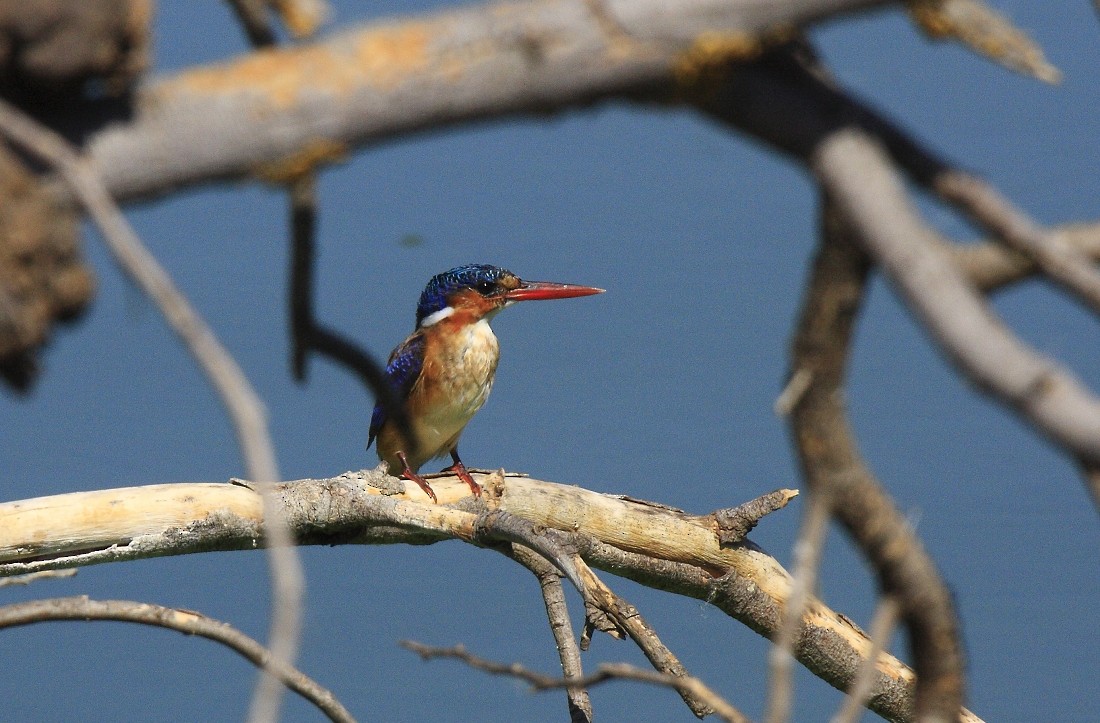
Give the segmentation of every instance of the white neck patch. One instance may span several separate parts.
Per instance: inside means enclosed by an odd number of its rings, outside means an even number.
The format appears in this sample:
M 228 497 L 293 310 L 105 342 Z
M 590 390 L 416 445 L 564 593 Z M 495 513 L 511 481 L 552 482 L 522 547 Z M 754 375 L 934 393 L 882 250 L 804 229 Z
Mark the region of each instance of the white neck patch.
M 420 327 L 422 328 L 429 327 L 451 316 L 455 313 L 455 309 L 451 306 L 447 306 L 425 317 L 421 322 Z

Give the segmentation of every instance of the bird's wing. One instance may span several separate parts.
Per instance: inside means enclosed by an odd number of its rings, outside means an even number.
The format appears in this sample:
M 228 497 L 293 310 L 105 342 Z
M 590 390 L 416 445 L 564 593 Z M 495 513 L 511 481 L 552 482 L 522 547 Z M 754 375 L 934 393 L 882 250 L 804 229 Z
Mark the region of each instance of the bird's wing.
M 410 336 L 391 353 L 385 372 L 386 377 L 398 400 L 405 400 L 422 371 L 425 340 L 423 334 L 417 333 Z M 381 430 L 388 417 L 382 405 L 378 402 L 373 411 L 369 431 L 367 448 L 369 448 Z

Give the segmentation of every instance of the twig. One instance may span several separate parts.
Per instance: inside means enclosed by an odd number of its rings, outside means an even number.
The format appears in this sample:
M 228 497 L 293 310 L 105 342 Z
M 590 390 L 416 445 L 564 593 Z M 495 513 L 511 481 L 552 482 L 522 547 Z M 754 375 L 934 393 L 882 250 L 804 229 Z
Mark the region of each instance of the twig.
M 1096 312 L 1100 312 L 1100 272 L 1089 257 L 1062 238 L 1060 234 L 1041 229 L 1025 214 L 1014 206 L 986 181 L 972 174 L 956 171 L 940 173 L 934 183 L 934 188 L 941 197 L 966 213 L 998 241 L 1034 261 L 1045 274 L 1084 301 Z
M 64 139 L 5 101 L 0 100 L 0 127 L 9 138 L 57 168 L 101 231 L 105 242 L 122 268 L 156 304 L 217 391 L 230 414 L 250 477 L 256 480 L 264 503 L 270 566 L 274 590 L 273 615 L 270 646 L 273 659 L 290 664 L 296 655 L 300 626 L 303 574 L 294 543 L 269 489 L 279 477 L 263 405 L 241 369 L 134 232 L 90 165 L 79 157 Z
M 888 595 L 881 598 L 871 622 L 870 631 L 872 646 L 855 680 L 850 688 L 842 708 L 830 723 L 858 723 L 865 704 L 873 691 L 876 680 L 876 665 L 879 655 L 886 649 L 897 623 L 901 610 L 898 601 L 895 597 Z
M 578 556 L 575 563 L 595 606 L 612 620 L 618 628 L 624 631 L 659 672 L 677 677 L 690 677 L 678 657 L 662 642 L 653 629 L 637 609 L 615 593 L 599 579 L 587 564 Z M 676 688 L 685 703 L 696 717 L 702 718 L 715 711 L 707 698 L 695 696 L 688 688 Z M 726 710 L 736 712 L 740 720 L 748 720 L 727 703 Z
M 27 574 L 4 578 L 0 578 L 0 587 L 11 586 L 25 586 L 41 579 L 53 579 L 74 577 L 77 573 L 79 569 L 73 568 L 74 569 L 52 570 L 45 570 Z
M 563 588 L 558 571 L 542 557 L 522 545 L 513 545 L 512 557 L 534 574 L 539 583 L 550 628 L 555 640 L 565 679 L 575 679 L 583 677 L 583 669 L 580 656 L 580 651 L 569 617 Z M 585 687 L 566 687 L 567 703 L 571 723 L 591 723 L 593 718 L 591 699 Z
M 768 701 L 764 720 L 768 723 L 785 723 L 790 717 L 793 695 L 793 678 L 791 673 L 793 652 L 801 632 L 801 623 L 809 599 L 814 592 L 830 515 L 829 493 L 827 489 L 813 489 L 809 497 L 809 503 L 804 512 L 801 529 L 794 546 L 794 565 L 791 591 L 784 605 L 782 623 L 773 643 L 769 656 L 770 679 Z
M 574 688 L 589 687 L 615 679 L 639 681 L 672 688 L 684 695 L 689 695 L 704 701 L 720 718 L 731 723 L 749 723 L 747 719 L 699 679 L 688 676 L 679 676 L 647 670 L 626 664 L 605 664 L 598 666 L 597 671 L 580 679 L 557 678 L 532 671 L 517 663 L 507 664 L 481 658 L 468 652 L 460 645 L 448 648 L 429 646 L 413 641 L 400 641 L 401 646 L 417 654 L 426 661 L 436 658 L 449 658 L 458 660 L 473 668 L 493 674 L 510 676 L 527 682 L 536 691 L 564 688 Z
M 551 529 L 538 529 L 529 521 L 500 510 L 493 510 L 478 516 L 475 525 L 475 540 L 482 543 L 494 540 L 507 541 L 524 545 L 540 555 L 556 567 L 575 587 L 587 601 L 589 594 L 577 569 L 570 550 L 568 536 L 560 531 Z
M 257 666 L 271 671 L 281 683 L 321 710 L 330 720 L 342 723 L 354 723 L 354 718 L 331 692 L 292 666 L 274 658 L 274 654 L 256 641 L 228 624 L 191 611 L 138 602 L 121 600 L 91 600 L 86 596 L 39 600 L 0 607 L 0 629 L 52 621 L 112 621 L 129 622 L 170 629 L 189 635 L 196 635 L 219 643 L 231 649 Z
M 953 259 L 960 267 L 970 282 L 980 291 L 992 292 L 1031 277 L 1038 271 L 1035 263 L 1029 258 L 1007 248 L 1001 243 L 987 241 L 975 244 L 951 245 L 950 250 Z M 1050 230 L 1088 259 L 1093 265 L 1100 261 L 1100 224 L 1094 223 L 1060 225 Z
M 417 445 L 404 405 L 389 383 L 382 367 L 373 357 L 348 339 L 318 322 L 314 313 L 314 273 L 316 222 L 315 172 L 309 171 L 296 176 L 289 184 L 291 203 L 291 248 L 289 294 L 291 366 L 295 378 L 300 382 L 306 379 L 309 352 L 314 351 L 340 364 L 353 373 L 374 395 L 394 421 L 412 449 Z

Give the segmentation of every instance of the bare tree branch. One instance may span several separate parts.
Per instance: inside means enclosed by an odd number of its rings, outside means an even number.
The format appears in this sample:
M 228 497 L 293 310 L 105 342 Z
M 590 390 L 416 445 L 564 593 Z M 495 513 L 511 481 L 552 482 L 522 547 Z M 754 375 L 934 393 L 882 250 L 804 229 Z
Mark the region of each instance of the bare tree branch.
M 268 430 L 263 405 L 242 370 L 134 232 L 92 168 L 65 140 L 6 102 L 0 100 L 0 128 L 9 138 L 57 168 L 101 231 L 106 244 L 121 267 L 156 304 L 216 390 L 228 410 L 249 474 L 256 480 L 264 502 L 266 531 L 269 544 L 269 564 L 274 592 L 271 637 L 271 650 L 275 659 L 291 664 L 296 654 L 301 617 L 303 574 L 293 540 L 268 489 L 278 478 L 274 449 Z M 276 700 L 280 697 L 277 689 L 270 697 Z M 269 719 L 273 720 L 277 712 L 272 710 Z
M 1049 232 L 1041 228 L 1000 194 L 988 183 L 974 175 L 957 171 L 941 173 L 934 184 L 939 195 L 963 210 L 977 223 L 993 235 L 994 240 L 999 241 L 1033 261 L 1050 278 L 1081 298 L 1096 312 L 1100 312 L 1100 271 L 1085 253 L 1079 250 L 1056 232 Z
M 41 579 L 47 579 L 66 578 L 75 576 L 79 570 L 73 569 L 45 570 L 27 574 L 4 578 L 0 578 L 0 587 L 11 586 L 25 586 Z
M 1039 270 L 1034 262 L 1021 254 L 1008 249 L 1002 244 L 992 241 L 982 243 L 950 246 L 950 251 L 953 258 L 971 283 L 980 291 L 991 292 L 1013 283 L 1033 277 Z M 1068 244 L 1094 264 L 1100 261 L 1100 223 L 1072 224 L 1053 228 L 1050 232 L 1059 235 L 1061 243 Z
M 979 0 L 914 0 L 906 4 L 909 12 L 920 27 L 932 38 L 955 38 L 975 52 L 985 56 L 1007 68 L 1029 75 L 1049 83 L 1058 83 L 1062 73 L 1045 58 L 1041 48 L 1000 14 Z
M 262 669 L 271 670 L 279 681 L 311 703 L 331 720 L 343 723 L 354 723 L 354 718 L 331 692 L 292 666 L 276 658 L 272 652 L 253 639 L 229 625 L 192 611 L 164 607 L 147 603 L 119 600 L 91 600 L 85 596 L 39 600 L 0 607 L 0 629 L 53 621 L 112 621 L 129 622 L 170 629 L 189 635 L 196 635 L 222 644 Z
M 542 557 L 522 545 L 513 545 L 512 557 L 534 574 L 539 583 L 551 631 L 554 637 L 565 680 L 583 678 L 583 669 L 580 656 L 580 650 L 570 621 L 563 588 L 558 571 Z M 568 686 L 566 692 L 570 723 L 592 723 L 593 713 L 590 697 L 585 687 Z
M 803 474 L 814 493 L 822 489 L 832 512 L 857 543 L 876 572 L 882 592 L 896 595 L 901 603 L 918 677 L 914 704 L 918 721 L 956 721 L 963 703 L 964 671 L 956 618 L 950 593 L 916 536 L 862 460 L 846 418 L 843 385 L 854 322 L 861 305 L 870 258 L 853 243 L 849 223 L 827 195 L 822 203 L 821 243 L 805 296 L 792 351 L 791 370 L 807 369 L 812 375 L 811 384 L 791 413 L 791 425 Z
M 263 51 L 220 65 L 193 70 L 141 87 L 131 108 L 101 128 L 72 129 L 75 135 L 90 135 L 85 149 L 111 194 L 120 201 L 153 197 L 193 184 L 236 178 L 257 178 L 281 183 L 305 169 L 342 159 L 352 148 L 427 129 L 519 114 L 545 116 L 546 112 L 585 106 L 597 100 L 631 98 L 639 92 L 671 99 L 681 79 L 722 58 L 747 58 L 759 53 L 764 38 L 830 17 L 886 4 L 883 0 L 791 0 L 763 3 L 752 0 L 683 0 L 671 17 L 667 4 L 658 0 L 604 0 L 602 7 L 622 32 L 610 33 L 594 17 L 588 3 L 575 0 L 534 0 L 437 12 L 398 22 L 389 21 L 346 31 L 317 43 Z M 81 120 L 58 118 L 60 127 Z
M 441 504 L 433 506 L 419 487 L 376 472 L 363 471 L 320 480 L 300 480 L 278 486 L 275 496 L 299 544 L 425 544 L 446 539 L 475 540 L 478 511 L 493 498 L 500 509 L 534 523 L 568 532 L 580 558 L 592 566 L 648 586 L 704 601 L 768 638 L 777 634 L 792 581 L 781 565 L 747 540 L 729 547 L 719 543 L 712 516 L 693 516 L 668 508 L 519 476 L 473 472 L 485 491 L 482 501 L 472 499 L 469 487 L 456 477 L 434 477 L 432 483 Z M 245 486 L 197 482 L 86 492 L 0 504 L 0 577 L 51 569 L 196 552 L 254 549 L 263 543 L 263 508 L 258 495 Z M 840 690 L 849 690 L 872 643 L 849 619 L 811 597 L 803 621 L 804 632 L 795 648 L 795 657 L 813 673 Z M 913 671 L 885 653 L 877 661 L 876 693 L 867 705 L 890 721 L 912 721 Z M 979 720 L 966 710 L 964 721 Z
M 401 641 L 401 645 L 427 660 L 441 657 L 457 659 L 473 668 L 497 675 L 505 675 L 521 679 L 528 683 L 536 690 L 578 687 L 587 687 L 617 679 L 646 682 L 675 689 L 683 695 L 705 700 L 718 716 L 731 723 L 748 723 L 748 719 L 726 703 L 724 699 L 696 678 L 651 671 L 625 664 L 601 664 L 595 673 L 580 679 L 556 678 L 531 671 L 516 663 L 507 664 L 491 661 L 468 653 L 463 646 L 444 648 L 429 646 L 412 641 Z
M 1100 401 L 1080 383 L 1074 375 L 1053 360 L 1040 355 L 1012 334 L 991 312 L 952 261 L 934 231 L 921 221 L 910 205 L 901 182 L 879 145 L 865 135 L 855 131 L 839 133 L 821 145 L 815 165 L 824 185 L 834 194 L 843 212 L 859 229 L 860 237 L 941 348 L 978 387 L 1019 412 L 1036 427 L 1090 466 L 1100 463 Z M 1099 508 L 1100 498 L 1093 498 Z

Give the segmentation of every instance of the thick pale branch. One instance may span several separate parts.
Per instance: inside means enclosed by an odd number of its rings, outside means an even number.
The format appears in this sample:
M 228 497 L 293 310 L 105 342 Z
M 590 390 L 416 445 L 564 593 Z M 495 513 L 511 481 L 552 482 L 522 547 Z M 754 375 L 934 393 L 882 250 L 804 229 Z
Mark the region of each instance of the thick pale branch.
M 683 0 L 672 11 L 663 0 L 533 0 L 434 13 L 413 19 L 380 23 L 341 33 L 322 42 L 262 51 L 219 65 L 192 70 L 140 88 L 135 103 L 100 128 L 75 128 L 73 134 L 88 138 L 86 148 L 94 165 L 118 200 L 157 196 L 196 183 L 246 177 L 284 181 L 312 166 L 341 160 L 352 148 L 432 128 L 517 114 L 542 114 L 657 90 L 667 98 L 681 78 L 695 76 L 701 68 L 723 58 L 754 57 L 765 39 L 818 20 L 882 4 L 884 0 L 792 0 L 762 3 L 755 0 Z
M 471 498 L 466 484 L 453 477 L 434 478 L 432 484 L 442 504 L 432 506 L 416 485 L 405 485 L 404 493 L 392 493 L 393 478 L 365 470 L 330 479 L 297 481 L 278 486 L 276 496 L 299 544 L 424 544 L 446 539 L 475 540 L 478 515 L 489 505 L 537 524 L 574 533 L 580 556 L 592 566 L 652 587 L 704 600 L 765 636 L 775 635 L 791 582 L 781 565 L 749 541 L 723 548 L 712 516 L 696 516 L 569 486 L 520 477 L 474 473 L 487 492 L 480 503 Z M 0 504 L 0 576 L 113 561 L 216 550 L 254 549 L 263 545 L 263 518 L 259 495 L 241 485 L 196 483 L 78 493 Z M 794 655 L 813 672 L 842 690 L 851 686 L 872 642 L 848 619 L 812 598 L 803 617 L 804 634 Z M 896 658 L 883 653 L 877 663 L 876 695 L 870 707 L 888 720 L 910 721 L 913 672 Z

